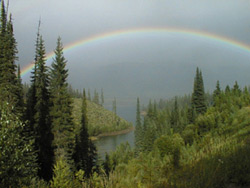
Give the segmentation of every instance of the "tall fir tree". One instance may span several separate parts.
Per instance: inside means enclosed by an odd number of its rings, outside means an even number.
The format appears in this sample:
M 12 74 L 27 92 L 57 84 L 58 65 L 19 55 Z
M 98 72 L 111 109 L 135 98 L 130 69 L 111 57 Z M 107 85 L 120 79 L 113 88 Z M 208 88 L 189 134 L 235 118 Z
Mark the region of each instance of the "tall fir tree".
M 79 135 L 76 135 L 76 144 L 74 154 L 74 158 L 76 169 L 78 170 L 82 169 L 85 173 L 88 177 L 89 176 L 91 172 L 93 167 L 95 166 L 96 158 L 96 149 L 94 145 L 90 139 L 89 140 L 88 128 L 87 130 L 88 125 L 87 112 L 87 102 L 85 90 L 83 92 L 82 106 L 81 125 L 80 131 Z
M 48 69 L 45 63 L 45 51 L 44 42 L 41 35 L 39 38 L 38 49 L 36 56 L 37 62 L 36 60 L 35 64 L 34 79 L 35 77 L 33 88 L 35 96 L 30 96 L 35 98 L 34 105 L 33 121 L 31 125 L 33 127 L 35 138 L 35 145 L 38 155 L 38 160 L 39 168 L 38 175 L 42 178 L 48 181 L 52 178 L 52 172 L 54 153 L 52 146 L 53 136 L 51 128 L 51 122 L 49 110 L 49 93 L 48 88 L 49 84 Z
M 217 81 L 216 86 L 216 88 L 213 93 L 213 105 L 216 106 L 217 100 L 217 96 L 218 98 L 221 93 L 221 90 L 219 81 Z
M 137 100 L 136 115 L 135 135 L 135 147 L 136 153 L 138 153 L 141 151 L 142 139 L 142 135 L 143 137 L 142 132 L 143 131 L 142 128 L 141 120 L 140 107 L 140 101 L 138 97 Z
M 71 160 L 74 146 L 74 125 L 72 115 L 73 108 L 72 104 L 72 100 L 67 90 L 68 86 L 67 79 L 68 75 L 68 71 L 66 68 L 66 64 L 67 62 L 64 57 L 63 52 L 63 48 L 60 36 L 57 41 L 57 46 L 54 52 L 55 53 L 55 57 L 52 62 L 50 74 L 50 82 L 51 104 L 50 114 L 51 120 L 51 124 L 54 136 L 53 145 L 56 151 L 59 152 L 63 149 L 66 153 L 68 160 Z M 60 152 L 55 154 L 60 155 Z
M 180 131 L 180 126 L 179 128 L 180 124 L 180 120 L 179 113 L 178 105 L 177 96 L 175 98 L 174 104 L 174 108 L 172 109 L 170 121 L 171 121 L 171 125 L 174 131 Z
M 39 44 L 40 32 L 40 28 L 41 20 L 39 20 L 37 35 L 36 39 L 35 48 L 35 52 L 34 65 L 33 69 L 31 73 L 31 84 L 29 88 L 26 96 L 27 100 L 26 105 L 26 112 L 25 117 L 26 115 L 26 120 L 28 120 L 31 126 L 30 127 L 30 131 L 32 132 L 34 131 L 33 127 L 34 123 L 35 110 L 35 105 L 37 100 L 36 99 L 36 85 L 37 73 L 38 61 L 39 53 L 38 55 L 39 49 Z
M 193 109 L 197 115 L 205 113 L 207 108 L 205 98 L 204 85 L 202 76 L 202 72 L 200 71 L 198 67 L 197 67 L 196 71 L 196 75 L 194 79 L 194 84 L 192 96 L 191 103 L 192 107 L 192 111 Z
M 2 1 L 1 6 L 0 27 L 0 88 L 1 102 L 7 102 L 12 104 L 14 108 L 13 109 L 14 111 L 18 110 L 17 106 L 19 102 L 18 97 L 18 90 L 16 72 L 16 66 L 15 62 L 17 59 L 17 44 L 15 39 L 14 36 L 12 20 L 11 14 L 8 21 L 7 19 L 7 15 L 5 10 L 4 1 Z

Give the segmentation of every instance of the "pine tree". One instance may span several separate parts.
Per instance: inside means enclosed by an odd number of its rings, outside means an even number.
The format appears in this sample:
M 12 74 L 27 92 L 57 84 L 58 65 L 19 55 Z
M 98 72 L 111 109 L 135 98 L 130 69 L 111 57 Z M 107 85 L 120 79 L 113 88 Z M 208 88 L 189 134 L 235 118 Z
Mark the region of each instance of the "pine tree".
M 37 103 L 36 96 L 36 85 L 37 73 L 38 61 L 39 53 L 38 55 L 39 49 L 39 45 L 40 31 L 40 27 L 41 21 L 39 20 L 37 36 L 36 40 L 35 49 L 34 67 L 31 73 L 31 84 L 29 88 L 26 96 L 27 100 L 26 109 L 26 120 L 28 120 L 31 126 L 30 127 L 30 131 L 34 131 L 33 127 L 34 125 L 35 107 L 36 101 Z
M 94 91 L 94 95 L 93 102 L 97 104 L 99 104 L 99 95 L 97 91 L 96 92 L 96 88 Z
M 68 86 L 67 79 L 68 75 L 68 71 L 66 68 L 66 61 L 63 55 L 63 48 L 60 36 L 57 41 L 57 46 L 55 50 L 55 58 L 53 59 L 52 66 L 50 73 L 50 83 L 51 103 L 50 114 L 51 120 L 51 124 L 54 136 L 53 145 L 56 150 L 65 150 L 68 160 L 72 160 L 72 154 L 74 146 L 74 137 L 73 130 L 74 126 L 73 122 L 72 113 L 73 109 L 72 104 L 72 100 L 67 90 Z
M 174 107 L 171 113 L 171 122 L 172 128 L 175 130 L 173 131 L 177 131 L 180 130 L 179 123 L 180 120 L 179 115 L 179 111 L 178 106 L 177 97 L 175 97 L 174 106 Z
M 240 96 L 241 92 L 241 89 L 240 89 L 238 84 L 236 80 L 232 90 L 234 95 L 239 96 Z
M 101 104 L 103 107 L 104 103 L 104 93 L 102 88 L 101 90 Z
M 24 93 L 22 81 L 21 76 L 20 65 L 18 65 L 17 78 L 17 95 L 18 101 L 17 105 L 18 111 L 21 115 L 21 117 L 24 121 L 25 104 L 24 103 Z
M 219 81 L 217 81 L 216 86 L 216 88 L 213 93 L 213 99 L 219 95 L 220 95 L 221 92 L 220 85 Z
M 89 138 L 88 130 L 87 128 L 88 124 L 87 115 L 87 103 L 85 89 L 83 92 L 82 107 L 81 126 L 80 130 L 80 134 L 76 136 L 76 144 L 74 152 L 74 158 L 76 169 L 78 170 L 82 169 L 85 173 L 88 177 L 89 176 L 95 164 L 96 158 L 96 149 L 94 145 L 90 139 Z
M 148 118 L 152 120 L 153 120 L 154 116 L 154 111 L 151 99 L 150 100 L 148 105 L 147 118 Z
M 142 133 L 141 115 L 140 112 L 140 101 L 138 97 L 137 99 L 137 103 L 136 114 L 136 118 L 135 133 L 135 147 L 136 153 L 139 153 L 141 149 L 141 145 L 142 137 L 143 136 Z
M 54 166 L 54 173 L 53 178 L 50 183 L 51 183 L 50 186 L 52 188 L 68 188 L 73 187 L 73 173 L 72 173 L 70 165 L 68 164 L 67 157 L 65 157 L 63 153 L 58 157 Z
M 194 81 L 194 86 L 193 91 L 191 105 L 192 103 L 192 110 L 195 110 L 195 112 L 197 115 L 205 113 L 207 108 L 206 105 L 205 97 L 204 86 L 202 75 L 202 73 L 199 69 L 198 66 L 196 70 L 196 75 Z
M 117 125 L 117 108 L 116 103 L 116 99 L 114 96 L 113 104 L 112 104 L 113 118 L 114 124 Z
M 52 146 L 53 135 L 51 129 L 51 122 L 49 114 L 49 92 L 48 90 L 49 82 L 47 66 L 45 64 L 45 52 L 44 41 L 40 35 L 38 46 L 38 50 L 36 56 L 37 61 L 35 62 L 34 81 L 32 87 L 33 93 L 31 93 L 36 95 L 34 96 L 30 96 L 35 98 L 33 105 L 34 107 L 32 115 L 33 115 L 30 123 L 33 128 L 35 137 L 35 145 L 38 155 L 38 160 L 39 168 L 38 175 L 42 178 L 48 181 L 52 178 L 52 171 L 54 154 Z
M 4 1 L 2 1 L 0 21 L 0 88 L 1 102 L 7 102 L 12 104 L 14 108 L 13 110 L 17 110 L 19 108 L 16 108 L 18 102 L 18 88 L 16 82 L 17 82 L 16 71 L 16 66 L 15 62 L 17 59 L 17 45 L 16 41 L 14 37 L 12 19 L 11 14 L 9 20 L 7 20 L 7 16 L 5 10 Z
M 90 89 L 88 89 L 88 95 L 87 100 L 91 101 L 91 96 Z

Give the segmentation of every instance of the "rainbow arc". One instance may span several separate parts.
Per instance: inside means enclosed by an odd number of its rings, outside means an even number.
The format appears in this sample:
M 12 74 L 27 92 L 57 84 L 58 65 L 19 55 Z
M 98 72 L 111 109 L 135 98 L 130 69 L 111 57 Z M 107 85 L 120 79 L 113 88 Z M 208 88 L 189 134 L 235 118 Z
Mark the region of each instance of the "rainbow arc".
M 121 30 L 105 33 L 87 38 L 83 38 L 74 42 L 71 43 L 64 46 L 64 52 L 70 51 L 82 46 L 92 43 L 95 43 L 101 41 L 115 38 L 119 39 L 119 37 L 132 35 L 137 34 L 160 34 L 164 33 L 180 35 L 192 37 L 200 38 L 214 42 L 215 42 L 215 45 L 220 44 L 233 47 L 234 48 L 245 51 L 249 53 L 250 53 L 250 46 L 239 41 L 229 38 L 211 33 L 210 33 L 203 31 L 195 30 L 180 28 L 134 28 L 136 29 Z M 34 63 L 32 62 L 21 70 L 21 76 L 25 75 L 31 71 L 34 65 Z M 51 60 L 54 56 L 54 52 L 52 51 L 46 55 L 47 60 Z

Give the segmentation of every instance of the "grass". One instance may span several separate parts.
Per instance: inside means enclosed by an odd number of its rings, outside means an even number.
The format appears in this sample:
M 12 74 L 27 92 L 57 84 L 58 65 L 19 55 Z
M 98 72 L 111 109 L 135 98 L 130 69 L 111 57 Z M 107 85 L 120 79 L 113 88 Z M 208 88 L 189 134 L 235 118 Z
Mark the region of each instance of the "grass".
M 124 130 L 132 127 L 132 123 L 130 123 L 117 115 L 101 106 L 90 101 L 87 101 L 87 109 L 88 127 L 89 135 L 92 136 L 97 136 L 101 134 L 110 133 L 112 132 Z M 80 127 L 81 115 L 81 110 L 82 100 L 80 99 L 76 99 L 75 97 L 74 102 L 73 111 L 73 115 L 74 121 L 76 125 L 76 130 L 78 131 Z

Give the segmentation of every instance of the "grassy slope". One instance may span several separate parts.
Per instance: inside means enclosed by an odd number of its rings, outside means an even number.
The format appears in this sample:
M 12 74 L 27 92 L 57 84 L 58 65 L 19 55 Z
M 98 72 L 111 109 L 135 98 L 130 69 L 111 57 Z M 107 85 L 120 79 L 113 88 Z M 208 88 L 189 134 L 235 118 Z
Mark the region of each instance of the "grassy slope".
M 101 106 L 89 101 L 87 101 L 87 108 L 88 128 L 90 136 L 96 136 L 105 133 L 109 133 L 111 132 L 123 130 L 132 127 L 132 124 L 123 119 L 116 115 L 112 112 L 105 109 Z M 76 124 L 76 128 L 77 130 L 80 126 L 81 110 L 82 100 L 80 99 L 74 99 L 74 107 L 73 114 L 74 120 Z

